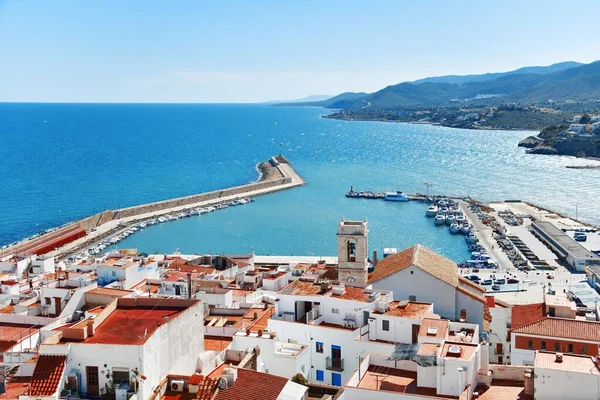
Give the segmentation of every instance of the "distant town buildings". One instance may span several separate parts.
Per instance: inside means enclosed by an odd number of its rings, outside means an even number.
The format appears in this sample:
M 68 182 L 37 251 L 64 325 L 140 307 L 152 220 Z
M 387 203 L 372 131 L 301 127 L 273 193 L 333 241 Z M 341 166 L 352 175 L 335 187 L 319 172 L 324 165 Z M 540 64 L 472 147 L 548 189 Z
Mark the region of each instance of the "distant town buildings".
M 2 352 L 0 391 L 3 398 L 24 400 L 82 398 L 129 400 L 331 399 L 336 400 L 390 399 L 533 399 L 569 399 L 571 387 L 577 387 L 581 399 L 595 398 L 600 377 L 597 362 L 600 327 L 595 309 L 585 312 L 566 296 L 546 294 L 541 304 L 513 305 L 491 296 L 480 286 L 459 274 L 456 263 L 419 244 L 403 250 L 385 249 L 383 258 L 369 257 L 367 221 L 341 220 L 337 228 L 337 257 L 258 257 L 251 255 L 147 255 L 128 250 L 66 262 L 35 255 L 8 255 L 0 260 L 0 345 Z

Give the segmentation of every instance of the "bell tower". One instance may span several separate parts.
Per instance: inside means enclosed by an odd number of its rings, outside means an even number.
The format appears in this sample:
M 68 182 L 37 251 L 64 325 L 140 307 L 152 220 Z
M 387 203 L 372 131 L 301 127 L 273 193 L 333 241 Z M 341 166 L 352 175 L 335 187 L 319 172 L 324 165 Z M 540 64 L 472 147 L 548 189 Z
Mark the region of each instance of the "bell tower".
M 342 218 L 338 226 L 337 236 L 338 242 L 338 263 L 337 268 L 339 280 L 351 283 L 367 284 L 368 278 L 368 234 L 367 221 L 346 221 Z

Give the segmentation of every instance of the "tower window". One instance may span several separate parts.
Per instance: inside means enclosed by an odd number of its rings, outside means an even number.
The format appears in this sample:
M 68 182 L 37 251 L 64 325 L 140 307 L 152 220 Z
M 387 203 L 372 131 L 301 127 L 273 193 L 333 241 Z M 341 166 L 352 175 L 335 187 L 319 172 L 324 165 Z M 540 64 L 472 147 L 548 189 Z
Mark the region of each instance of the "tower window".
M 356 262 L 356 242 L 354 239 L 350 239 L 347 243 L 347 258 L 349 262 Z

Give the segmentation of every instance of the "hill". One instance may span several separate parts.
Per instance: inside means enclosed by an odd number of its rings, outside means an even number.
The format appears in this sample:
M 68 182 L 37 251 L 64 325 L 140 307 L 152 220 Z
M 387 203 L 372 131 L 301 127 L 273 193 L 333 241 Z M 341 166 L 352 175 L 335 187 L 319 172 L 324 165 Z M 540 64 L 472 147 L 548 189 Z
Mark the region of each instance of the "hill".
M 323 100 L 319 101 L 289 102 L 283 102 L 276 105 L 283 106 L 315 106 L 335 109 L 336 108 L 342 109 L 347 108 L 355 103 L 360 99 L 368 95 L 367 93 L 361 92 L 356 93 L 354 92 L 346 92 L 330 98 Z
M 505 76 L 517 74 L 536 74 L 540 75 L 550 73 L 562 71 L 571 68 L 583 65 L 585 64 L 572 61 L 568 61 L 549 65 L 551 66 L 537 66 L 523 67 L 512 71 L 504 72 L 479 74 L 477 75 L 450 75 L 435 77 L 430 77 L 417 80 L 410 82 L 414 84 L 429 83 L 442 83 L 457 84 L 473 82 L 479 82 L 491 80 Z

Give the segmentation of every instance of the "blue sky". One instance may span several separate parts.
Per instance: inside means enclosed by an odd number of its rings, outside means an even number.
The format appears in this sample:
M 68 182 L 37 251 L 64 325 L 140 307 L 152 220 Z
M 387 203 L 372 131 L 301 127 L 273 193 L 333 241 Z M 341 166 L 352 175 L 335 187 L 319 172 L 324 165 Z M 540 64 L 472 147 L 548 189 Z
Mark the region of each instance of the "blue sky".
M 570 2 L 550 0 L 456 1 L 199 1 L 110 0 L 94 1 L 68 0 L 0 0 L 0 101 L 121 102 L 247 102 L 299 98 L 314 94 L 335 94 L 346 91 L 375 91 L 390 84 L 435 75 L 480 73 L 509 70 L 528 65 L 545 65 L 567 60 L 590 62 L 600 58 L 597 31 L 600 0 Z

